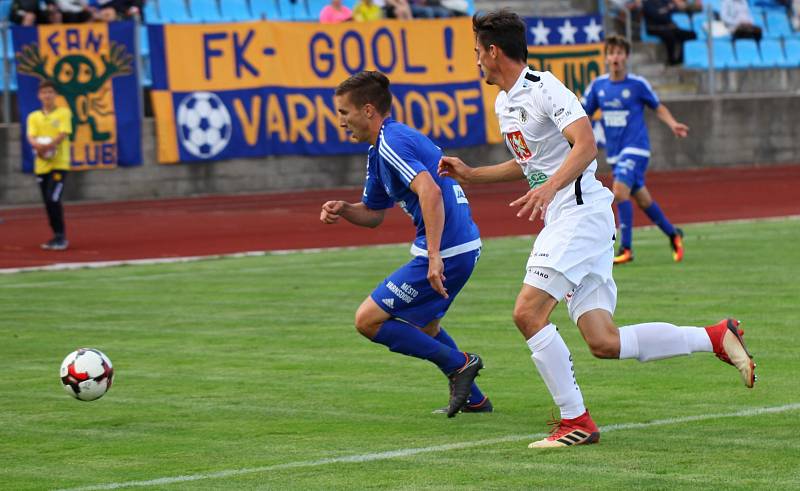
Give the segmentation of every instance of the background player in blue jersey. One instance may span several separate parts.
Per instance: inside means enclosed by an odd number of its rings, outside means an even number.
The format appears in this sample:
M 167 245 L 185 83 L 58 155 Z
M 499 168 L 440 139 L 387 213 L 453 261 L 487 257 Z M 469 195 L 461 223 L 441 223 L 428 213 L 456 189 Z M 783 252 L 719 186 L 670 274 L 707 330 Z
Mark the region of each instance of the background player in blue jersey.
M 480 255 L 481 241 L 465 194 L 457 182 L 448 177 L 439 177 L 436 170 L 443 151 L 425 136 L 389 116 L 392 98 L 389 79 L 381 73 L 366 71 L 354 75 L 339 85 L 335 93 L 335 101 L 341 127 L 346 129 L 354 141 L 370 143 L 366 181 L 361 202 L 329 201 L 323 204 L 320 218 L 323 223 L 334 224 L 342 218 L 356 225 L 374 228 L 382 223 L 385 211 L 397 202 L 411 218 L 416 228 L 416 237 L 411 248 L 413 259 L 387 277 L 362 303 L 355 315 L 355 329 L 373 342 L 385 345 L 392 351 L 430 361 L 437 365 L 450 380 L 450 400 L 445 411 L 450 418 L 460 412 L 492 412 L 492 405 L 473 382 L 483 365 L 479 355 L 459 351 L 455 342 L 440 325 L 441 319 L 470 276 Z
M 586 113 L 591 115 L 599 108 L 602 112 L 606 141 L 607 159 L 613 170 L 614 179 L 613 190 L 618 212 L 621 239 L 619 253 L 614 259 L 615 264 L 633 261 L 632 235 L 633 217 L 631 195 L 638 205 L 647 215 L 669 238 L 674 260 L 679 263 L 683 257 L 682 230 L 673 226 L 653 199 L 645 185 L 645 177 L 650 155 L 650 145 L 644 115 L 644 106 L 655 110 L 657 117 L 667 125 L 676 137 L 684 138 L 688 135 L 689 127 L 675 120 L 670 111 L 662 104 L 645 78 L 632 74 L 628 74 L 626 65 L 631 46 L 624 37 L 614 35 L 606 38 L 605 51 L 609 73 L 598 77 L 589 85 L 582 101 Z

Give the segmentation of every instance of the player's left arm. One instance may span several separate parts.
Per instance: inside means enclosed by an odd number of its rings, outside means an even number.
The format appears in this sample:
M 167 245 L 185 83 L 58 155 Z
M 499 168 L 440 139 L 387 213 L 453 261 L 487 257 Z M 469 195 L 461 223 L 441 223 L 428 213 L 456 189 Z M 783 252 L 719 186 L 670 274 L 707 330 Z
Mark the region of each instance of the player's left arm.
M 443 282 L 445 281 L 443 261 L 440 254 L 441 238 L 443 232 L 445 217 L 441 188 L 437 184 L 429 172 L 423 171 L 418 173 L 410 183 L 410 189 L 418 196 L 425 226 L 429 266 L 428 279 L 433 289 L 445 298 L 449 297 Z
M 684 138 L 688 136 L 689 127 L 686 125 L 677 121 L 667 107 L 663 104 L 660 104 L 655 110 L 656 115 L 663 123 L 667 125 L 675 136 L 680 138 Z

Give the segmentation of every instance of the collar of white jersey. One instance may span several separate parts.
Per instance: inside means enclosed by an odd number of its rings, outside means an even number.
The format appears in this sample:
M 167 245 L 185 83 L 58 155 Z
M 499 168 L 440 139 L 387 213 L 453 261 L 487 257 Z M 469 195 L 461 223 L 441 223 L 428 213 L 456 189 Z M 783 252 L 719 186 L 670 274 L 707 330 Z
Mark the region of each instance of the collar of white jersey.
M 516 91 L 526 88 L 530 87 L 535 83 L 525 77 L 529 74 L 529 73 L 537 78 L 541 78 L 539 76 L 534 74 L 534 72 L 531 68 L 526 66 L 521 72 L 518 78 L 515 83 L 512 87 L 508 92 L 509 94 Z

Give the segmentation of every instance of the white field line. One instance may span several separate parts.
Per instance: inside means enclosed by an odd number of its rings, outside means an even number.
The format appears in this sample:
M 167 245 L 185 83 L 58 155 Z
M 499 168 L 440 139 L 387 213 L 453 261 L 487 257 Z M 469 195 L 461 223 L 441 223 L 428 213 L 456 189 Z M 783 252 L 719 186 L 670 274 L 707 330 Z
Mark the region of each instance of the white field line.
M 251 474 L 262 474 L 289 469 L 316 467 L 332 464 L 361 463 L 407 457 L 421 454 L 447 451 L 543 438 L 545 433 L 537 434 L 513 435 L 488 439 L 415 448 L 401 449 L 383 452 L 328 458 L 315 460 L 290 462 L 258 467 L 225 470 L 213 472 L 152 479 L 101 484 L 66 489 L 60 491 L 88 491 L 117 489 L 133 487 L 159 486 L 196 481 L 234 477 Z M 600 427 L 602 433 L 614 431 L 645 428 L 723 418 L 744 417 L 787 412 L 800 409 L 800 403 L 792 403 L 780 406 L 753 408 L 727 413 L 710 414 L 663 419 L 646 422 L 637 422 L 614 424 Z
M 261 251 L 250 251 L 226 254 L 164 258 L 150 258 L 126 260 L 83 262 L 60 263 L 42 266 L 15 268 L 0 268 L 0 274 L 10 274 L 41 271 L 57 271 L 114 267 L 126 265 L 148 265 L 182 263 L 218 259 L 251 257 L 273 255 L 306 254 L 352 250 L 368 247 L 378 248 L 387 247 L 395 247 L 409 244 L 408 242 L 374 245 L 316 248 L 292 249 Z M 701 222 L 692 222 L 692 224 L 720 224 L 727 223 L 732 224 L 779 221 L 788 220 L 800 220 L 800 215 L 788 215 L 790 216 Z M 518 237 L 522 238 L 533 237 L 531 235 L 501 237 L 508 238 Z M 635 228 L 644 229 L 655 227 L 654 224 Z

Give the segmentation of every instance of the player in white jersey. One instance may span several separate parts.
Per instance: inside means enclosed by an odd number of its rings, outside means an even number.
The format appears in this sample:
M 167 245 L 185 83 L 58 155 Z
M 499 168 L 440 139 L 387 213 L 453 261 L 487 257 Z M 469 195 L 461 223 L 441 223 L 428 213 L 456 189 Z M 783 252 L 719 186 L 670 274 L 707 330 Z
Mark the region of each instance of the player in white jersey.
M 501 87 L 495 106 L 502 131 L 514 158 L 496 165 L 472 168 L 455 157 L 442 157 L 438 172 L 466 183 L 485 183 L 526 179 L 531 189 L 510 205 L 520 207 L 517 216 L 535 220 L 540 213 L 546 225 L 535 241 L 527 266 L 527 272 L 514 308 L 513 318 L 532 352 L 532 359 L 561 413 L 561 418 L 549 437 L 529 444 L 531 448 L 561 447 L 599 442 L 599 431 L 585 407 L 574 373 L 571 354 L 549 316 L 563 298 L 571 316 L 595 356 L 602 358 L 653 360 L 700 352 L 713 352 L 721 359 L 737 367 L 746 386 L 752 387 L 755 380 L 753 361 L 746 349 L 736 319 L 725 319 L 709 327 L 678 326 L 663 322 L 651 322 L 617 328 L 613 320 L 617 291 L 612 275 L 614 220 L 611 204 L 614 196 L 595 179 L 596 146 L 590 122 L 575 95 L 549 72 L 538 72 L 528 68 L 525 24 L 517 15 L 507 10 L 473 16 L 478 63 L 487 83 Z

